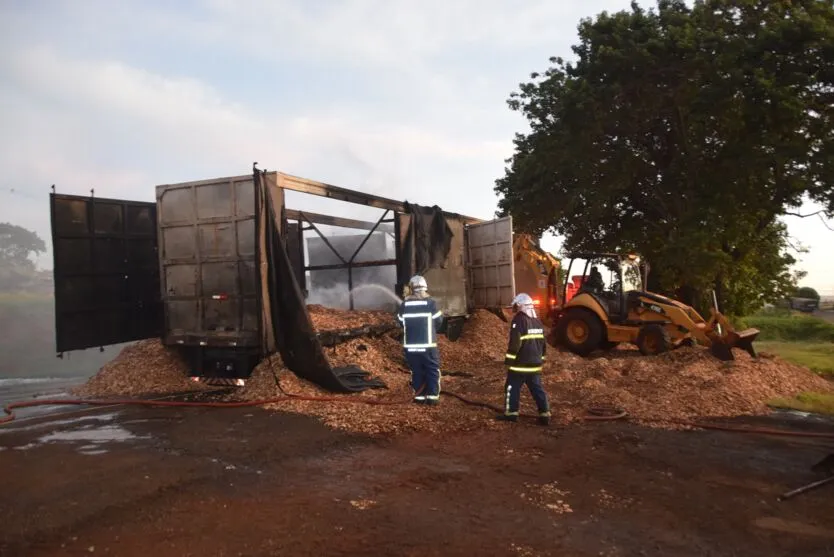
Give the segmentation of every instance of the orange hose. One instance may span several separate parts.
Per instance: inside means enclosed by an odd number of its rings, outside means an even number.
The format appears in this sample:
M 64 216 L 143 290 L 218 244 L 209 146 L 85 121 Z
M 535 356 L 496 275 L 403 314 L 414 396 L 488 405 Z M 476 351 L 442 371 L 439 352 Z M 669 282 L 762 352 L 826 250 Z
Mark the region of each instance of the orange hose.
M 798 437 L 817 438 L 834 439 L 834 432 L 816 432 L 792 431 L 772 428 L 750 427 L 743 427 L 697 422 L 680 421 L 675 423 L 691 427 L 728 432 L 749 433 L 786 436 Z
M 411 401 L 390 401 L 356 398 L 305 396 L 288 394 L 283 397 L 250 401 L 228 402 L 199 402 L 120 399 L 109 400 L 87 399 L 68 400 L 64 399 L 42 399 L 31 401 L 14 402 L 7 405 L 3 409 L 6 416 L 0 418 L 0 425 L 12 422 L 15 418 L 14 410 L 22 408 L 57 405 L 66 406 L 74 405 L 105 406 L 121 405 L 130 406 L 185 407 L 230 408 L 252 407 L 285 402 L 291 399 L 299 400 L 356 403 L 372 405 L 391 405 L 404 404 Z
M 0 424 L 7 424 L 15 419 L 15 409 L 43 406 L 69 406 L 73 405 L 106 406 L 122 405 L 129 406 L 228 408 L 254 407 L 285 402 L 291 399 L 309 401 L 367 404 L 377 406 L 400 405 L 410 403 L 412 399 L 402 400 L 378 400 L 363 398 L 344 398 L 329 396 L 311 396 L 288 393 L 278 383 L 278 387 L 285 396 L 277 398 L 234 402 L 201 402 L 119 399 L 112 400 L 84 399 L 69 400 L 63 399 L 44 399 L 14 402 L 5 406 L 3 410 L 6 415 L 0 419 Z M 678 420 L 677 424 L 696 428 L 732 432 L 814 438 L 834 439 L 834 432 L 808 432 L 756 427 L 743 427 Z M 627 411 L 616 408 L 590 408 L 584 419 L 588 421 L 609 421 L 623 419 L 627 416 Z M 441 393 L 451 396 L 469 405 L 483 407 L 503 414 L 503 409 L 489 403 L 472 400 L 451 391 Z M 538 417 L 527 414 L 521 414 L 525 417 Z

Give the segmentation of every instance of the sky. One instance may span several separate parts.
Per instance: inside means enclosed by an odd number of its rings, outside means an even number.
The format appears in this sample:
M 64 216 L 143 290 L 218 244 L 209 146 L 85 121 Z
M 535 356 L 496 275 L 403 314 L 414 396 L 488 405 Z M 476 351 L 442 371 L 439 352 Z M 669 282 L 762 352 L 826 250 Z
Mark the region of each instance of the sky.
M 571 57 L 580 18 L 627 8 L 630 0 L 527 0 L 522 4 L 508 0 L 339 0 L 181 0 L 175 3 L 159 0 L 0 0 L 0 220 L 35 230 L 48 242 L 50 235 L 48 195 L 51 184 L 61 193 L 116 198 L 153 201 L 155 185 L 250 173 L 253 161 L 265 168 L 473 216 L 491 219 L 498 205 L 493 182 L 503 174 L 515 133 L 527 130 L 523 116 L 508 109 L 505 99 L 534 71 L 546 70 L 549 56 Z M 789 231 L 810 252 L 802 256 L 799 267 L 809 273 L 802 283 L 834 295 L 834 259 L 829 248 L 834 236 L 818 218 L 788 218 Z M 378 211 L 294 193 L 287 198 L 288 207 L 374 220 Z M 543 247 L 558 253 L 559 238 L 545 237 Z M 51 268 L 51 251 L 38 261 L 43 268 Z

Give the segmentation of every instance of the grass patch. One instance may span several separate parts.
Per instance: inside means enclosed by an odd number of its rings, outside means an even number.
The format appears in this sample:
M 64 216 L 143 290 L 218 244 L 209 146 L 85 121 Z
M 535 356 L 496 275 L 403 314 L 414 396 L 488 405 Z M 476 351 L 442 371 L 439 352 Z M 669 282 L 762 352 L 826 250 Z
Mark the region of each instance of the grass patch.
M 756 342 L 755 346 L 759 352 L 769 352 L 775 354 L 785 360 L 806 367 L 819 374 L 834 379 L 834 343 L 775 342 Z
M 802 393 L 793 398 L 778 398 L 768 401 L 768 405 L 775 408 L 788 409 L 820 414 L 834 415 L 834 395 L 808 392 Z
M 763 312 L 742 318 L 737 320 L 735 325 L 737 329 L 752 327 L 759 329 L 760 333 L 759 340 L 767 341 L 829 343 L 834 343 L 834 324 L 815 316 L 798 313 L 792 313 L 779 310 Z
M 0 306 L 15 307 L 25 306 L 34 304 L 39 305 L 54 304 L 54 299 L 51 294 L 41 293 L 15 292 L 2 292 L 0 295 Z

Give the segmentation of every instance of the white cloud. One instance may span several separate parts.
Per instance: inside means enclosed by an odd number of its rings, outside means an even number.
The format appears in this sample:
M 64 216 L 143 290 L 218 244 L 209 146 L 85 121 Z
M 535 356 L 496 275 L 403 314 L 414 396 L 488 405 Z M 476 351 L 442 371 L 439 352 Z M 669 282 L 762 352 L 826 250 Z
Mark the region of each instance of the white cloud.
M 580 17 L 628 8 L 627 0 L 594 0 L 582 2 L 531 0 L 522 6 L 508 0 L 406 1 L 348 0 L 338 3 L 295 2 L 288 0 L 199 0 L 186 4 L 153 5 L 136 0 L 120 2 L 55 0 L 46 8 L 35 3 L 0 6 L 0 166 L 0 221 L 13 220 L 49 235 L 46 192 L 52 182 L 62 191 L 84 194 L 94 186 L 98 195 L 151 200 L 152 185 L 248 172 L 251 163 L 399 199 L 436 204 L 455 211 L 488 218 L 496 207 L 492 181 L 503 173 L 503 161 L 511 152 L 512 135 L 525 123 L 503 103 L 509 93 L 534 70 L 542 70 L 550 55 L 569 56 Z M 814 250 L 803 260 L 813 282 L 834 290 L 831 263 L 825 252 L 829 237 L 821 224 L 789 221 L 791 231 Z M 379 212 L 293 195 L 295 207 L 373 220 Z M 308 78 L 320 82 L 308 100 Z M 330 87 L 320 84 L 331 73 L 338 76 Z

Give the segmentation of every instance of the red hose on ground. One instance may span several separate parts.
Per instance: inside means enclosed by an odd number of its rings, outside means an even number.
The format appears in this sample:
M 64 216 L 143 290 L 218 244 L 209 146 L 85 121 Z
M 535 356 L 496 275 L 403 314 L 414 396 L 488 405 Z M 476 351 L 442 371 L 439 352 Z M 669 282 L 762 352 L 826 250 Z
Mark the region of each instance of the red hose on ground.
M 66 406 L 77 405 L 100 406 L 113 406 L 117 405 L 134 406 L 181 407 L 230 408 L 252 407 L 285 402 L 291 399 L 300 400 L 331 402 L 356 403 L 372 405 L 391 405 L 404 404 L 412 400 L 405 401 L 391 401 L 355 398 L 344 398 L 292 395 L 288 394 L 283 397 L 250 401 L 228 402 L 215 402 L 205 401 L 201 402 L 119 399 L 112 400 L 80 399 L 73 400 L 59 399 L 42 399 L 31 401 L 13 402 L 4 407 L 4 413 L 8 415 L 0 419 L 0 424 L 9 423 L 15 419 L 14 410 L 22 408 L 57 405 Z
M 793 431 L 770 428 L 733 426 L 717 424 L 710 424 L 699 422 L 693 422 L 679 421 L 678 424 L 696 428 L 730 432 L 763 434 L 770 435 L 800 437 L 834 439 L 834 432 L 817 432 Z
M 6 416 L 0 419 L 0 424 L 11 423 L 15 418 L 14 409 L 42 406 L 67 406 L 76 405 L 99 406 L 113 406 L 117 405 L 134 406 L 228 408 L 252 407 L 279 403 L 292 400 L 365 404 L 379 406 L 401 405 L 410 403 L 412 399 L 402 400 L 378 400 L 363 398 L 344 398 L 329 396 L 311 396 L 288 393 L 280 385 L 276 378 L 276 383 L 279 389 L 285 396 L 277 398 L 234 402 L 199 402 L 125 399 L 109 400 L 85 399 L 70 400 L 62 399 L 44 399 L 14 402 L 7 405 L 3 409 Z M 741 427 L 685 421 L 674 422 L 689 427 L 730 432 L 747 433 L 814 438 L 834 439 L 834 432 L 807 432 L 755 427 Z M 626 410 L 610 407 L 589 408 L 584 420 L 589 421 L 608 421 L 624 419 L 627 415 Z M 469 405 L 486 408 L 502 414 L 503 409 L 489 403 L 472 400 L 451 391 L 444 391 L 443 394 L 451 396 Z M 524 413 L 524 417 L 536 417 Z

